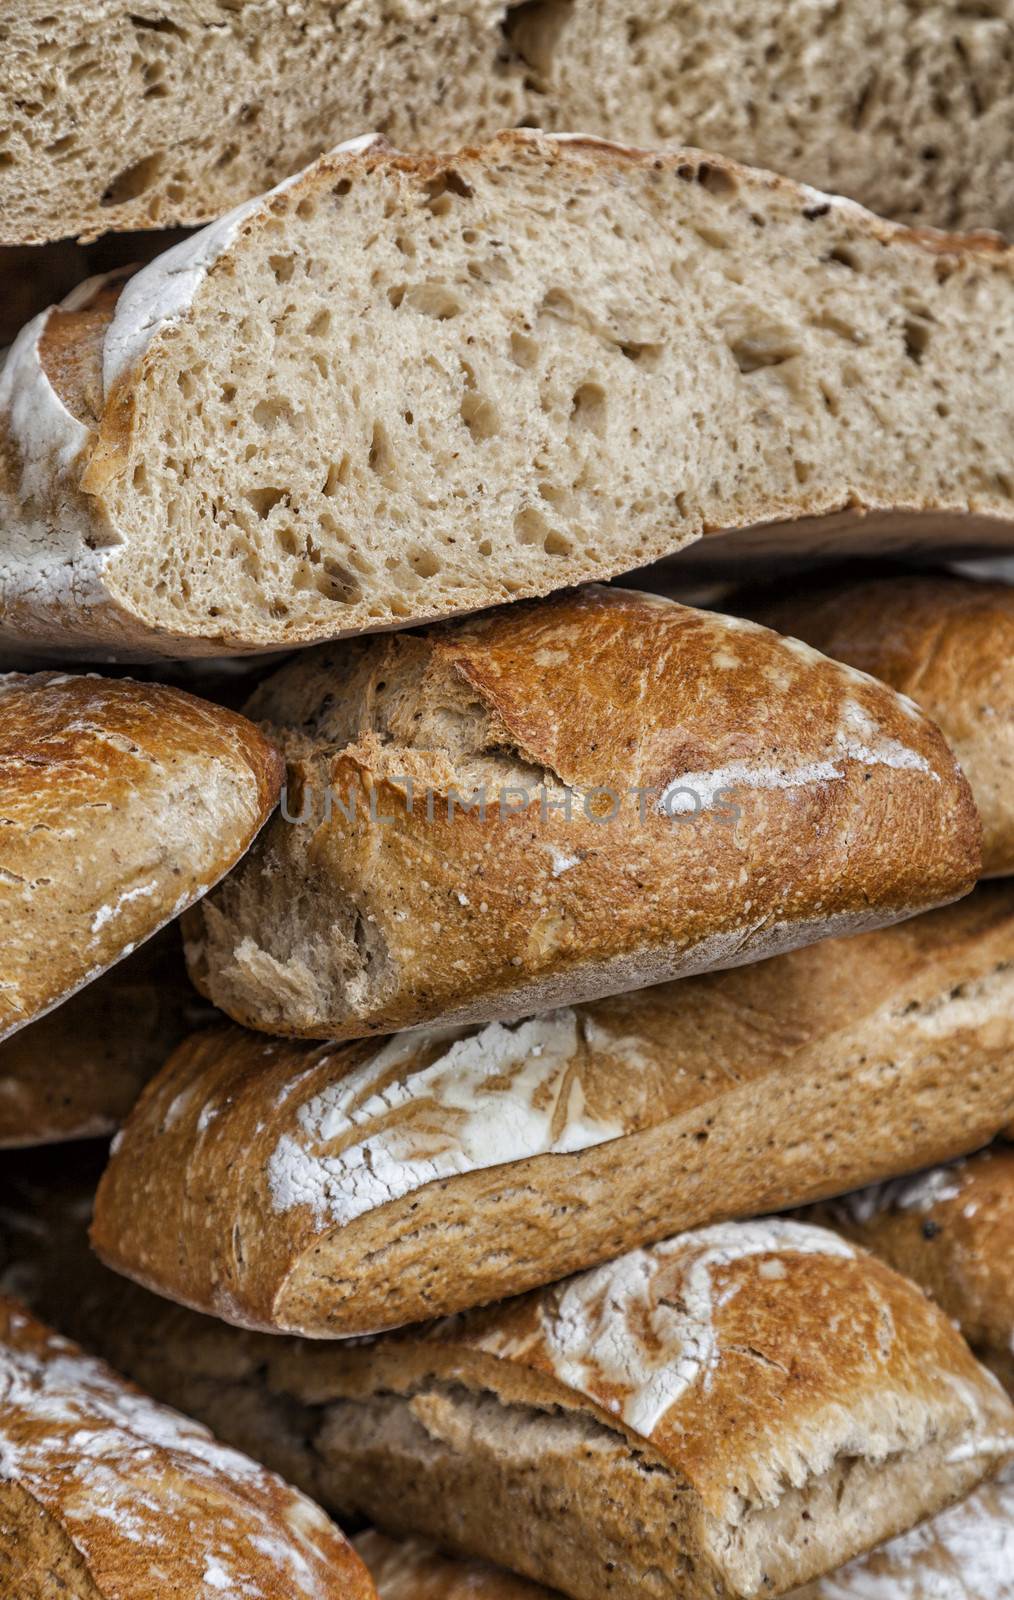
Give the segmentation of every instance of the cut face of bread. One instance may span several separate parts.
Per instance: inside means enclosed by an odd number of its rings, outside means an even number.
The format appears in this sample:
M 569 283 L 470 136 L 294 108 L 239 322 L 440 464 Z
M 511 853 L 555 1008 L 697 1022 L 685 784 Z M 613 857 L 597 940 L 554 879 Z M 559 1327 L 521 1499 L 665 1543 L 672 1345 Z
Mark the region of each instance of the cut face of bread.
M 0 966 L 0 1039 L 24 1026 L 88 983 L 179 914 L 229 869 L 246 849 L 276 803 L 281 774 L 278 753 L 258 730 L 239 715 L 162 685 L 50 673 L 30 675 L 0 674 L 0 856 L 0 910 L 6 929 Z
M 979 1358 L 993 1370 L 1011 1393 L 1014 1388 L 1014 1150 L 999 1144 L 968 1159 L 856 1191 L 815 1210 L 823 1222 L 867 1248 L 920 1284 L 957 1323 Z
M 873 933 L 822 943 L 763 962 L 541 1015 L 514 1025 L 419 1030 L 377 1043 L 314 1046 L 276 1041 L 235 1028 L 193 1035 L 168 1061 L 122 1130 L 98 1193 L 92 1242 L 108 1264 L 171 1297 L 241 1325 L 327 1337 L 366 1334 L 515 1294 L 691 1226 L 774 1210 L 977 1147 L 1005 1123 L 1014 1108 L 1014 887 L 996 885 L 940 911 Z
M 664 1596 L 679 1600 L 776 1594 L 824 1572 L 950 1503 L 1002 1463 L 1014 1445 L 1009 1404 L 993 1378 L 976 1365 L 948 1320 L 910 1284 L 825 1231 L 777 1221 L 728 1225 L 682 1236 L 520 1301 L 366 1345 L 329 1351 L 303 1370 L 304 1394 L 327 1407 L 318 1443 L 330 1499 L 394 1532 L 427 1536 L 451 1552 L 487 1558 L 581 1600 Z
M 784 633 L 796 635 L 823 652 L 886 681 L 901 692 L 911 695 L 942 729 L 970 783 L 984 826 L 983 862 L 986 875 L 1008 875 L 1014 872 L 1014 589 L 1009 584 L 936 574 L 794 584 L 788 597 L 769 594 L 757 604 L 746 603 L 749 614 Z M 738 610 L 736 596 L 727 603 Z
M 170 251 L 126 282 L 87 289 L 23 329 L 0 375 L 0 628 L 8 643 L 131 656 L 262 650 L 433 618 L 619 573 L 673 552 L 710 531 L 866 510 L 961 521 L 969 538 L 1009 537 L 1012 524 L 1011 450 L 1014 283 L 1010 254 L 996 242 L 913 233 L 813 191 L 696 151 L 652 152 L 518 132 L 451 156 L 406 157 L 362 139 Z
M 302 654 L 261 685 L 246 707 L 286 745 L 290 760 L 285 806 L 250 859 L 187 925 L 187 960 L 198 987 L 237 1021 L 276 1034 L 345 1039 L 427 1023 L 499 1020 L 758 958 L 820 938 L 888 923 L 962 894 L 978 870 L 978 823 L 965 782 L 935 727 L 890 689 L 755 625 L 613 588 L 585 591 L 538 605 L 510 607 L 474 622 Z
M 51 1600 L 55 1593 L 73 1600 L 118 1600 L 127 1593 L 139 1600 L 170 1594 L 180 1600 L 207 1600 L 215 1593 L 314 1600 L 375 1600 L 374 1588 L 356 1554 L 319 1507 L 251 1460 L 215 1440 L 205 1428 L 153 1402 L 112 1371 L 30 1317 L 14 1300 L 0 1299 L 0 1460 L 0 1581 L 10 1600 Z

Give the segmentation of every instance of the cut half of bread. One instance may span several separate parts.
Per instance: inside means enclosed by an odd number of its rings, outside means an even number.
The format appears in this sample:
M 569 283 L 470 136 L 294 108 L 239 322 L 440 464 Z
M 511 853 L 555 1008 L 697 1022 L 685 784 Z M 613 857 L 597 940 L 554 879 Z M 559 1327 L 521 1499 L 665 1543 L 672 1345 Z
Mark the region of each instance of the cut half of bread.
M 1014 256 L 997 241 L 913 232 L 810 189 L 694 151 L 652 152 L 518 131 L 452 155 L 408 157 L 367 136 L 170 250 L 130 279 L 90 285 L 22 330 L 0 375 L 0 640 L 38 648 L 143 655 L 256 651 L 414 622 L 631 570 L 713 531 L 856 511 L 887 515 L 906 531 L 958 521 L 968 539 L 1009 537 L 1014 523 L 1011 438 L 1014 431 Z

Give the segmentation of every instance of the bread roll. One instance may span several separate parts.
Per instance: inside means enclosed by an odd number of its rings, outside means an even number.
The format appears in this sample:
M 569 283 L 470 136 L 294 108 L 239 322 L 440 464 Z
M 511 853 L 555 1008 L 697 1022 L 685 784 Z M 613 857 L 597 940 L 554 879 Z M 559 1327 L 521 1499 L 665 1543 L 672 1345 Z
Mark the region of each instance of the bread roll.
M 917 1289 L 828 1231 L 772 1220 L 705 1229 L 638 1252 L 530 1297 L 369 1344 L 320 1347 L 312 1374 L 303 1347 L 287 1361 L 304 1397 L 327 1406 L 317 1440 L 327 1500 L 394 1533 L 429 1537 L 449 1551 L 489 1559 L 580 1600 L 666 1596 L 681 1600 L 783 1593 L 941 1509 L 1003 1463 L 1014 1446 L 1009 1403 L 994 1379 L 977 1366 L 950 1323 Z
M 410 1032 L 382 1042 L 319 1046 L 275 1041 L 235 1028 L 196 1034 L 181 1045 L 138 1104 L 117 1141 L 98 1195 L 94 1243 L 108 1264 L 168 1296 L 243 1325 L 321 1337 L 368 1333 L 515 1294 L 690 1226 L 778 1209 L 978 1147 L 1014 1115 L 1014 884 L 981 889 L 955 906 L 851 939 L 828 941 L 756 964 L 545 1014 L 517 1024 Z
M 1014 589 L 1002 582 L 980 582 L 954 575 L 932 574 L 806 584 L 795 583 L 785 598 L 771 597 L 748 609 L 757 619 L 881 679 L 915 699 L 943 731 L 971 785 L 984 826 L 983 865 L 986 875 L 1014 874 Z
M 93 1137 L 112 1132 L 131 1109 L 145 1083 L 164 1062 L 166 1054 L 195 1026 L 215 1015 L 187 981 L 178 929 L 169 927 L 58 1008 L 0 1044 L 0 1149 Z
M 8 931 L 0 960 L 0 1040 L 40 1016 L 117 962 L 207 891 L 242 855 L 276 803 L 281 777 L 279 754 L 260 732 L 241 716 L 162 685 L 52 673 L 0 675 L 0 811 L 6 824 L 0 844 L 0 915 Z
M 278 1035 L 347 1038 L 417 1025 L 504 1019 L 717 967 L 740 964 L 830 935 L 890 922 L 964 893 L 979 868 L 978 822 L 966 786 L 937 730 L 892 691 L 752 624 L 611 588 L 592 590 L 458 624 L 302 654 L 261 685 L 246 706 L 248 715 L 265 720 L 290 755 L 285 805 L 249 859 L 186 926 L 188 966 L 199 987 L 235 1020 Z
M 264 0 L 225 5 L 203 0 L 161 0 L 157 10 L 134 10 L 122 0 L 90 0 L 56 8 L 42 0 L 7 0 L 0 18 L 0 121 L 8 132 L 0 193 L 3 239 L 24 239 L 207 219 L 293 170 L 311 155 L 370 124 L 409 144 L 476 136 L 517 121 L 647 142 L 678 139 L 715 148 L 849 194 L 888 213 L 938 225 L 1014 229 L 1011 67 L 1014 25 L 1006 0 L 977 8 L 952 0 L 914 6 L 905 0 L 786 7 L 778 0 L 642 0 L 635 13 L 612 0 L 427 7 L 411 0 L 394 10 L 310 0 L 284 6 Z
M 78 1600 L 215 1600 L 223 1592 L 266 1600 L 367 1600 L 376 1593 L 360 1560 L 323 1512 L 280 1479 L 214 1439 L 205 1428 L 153 1402 L 111 1370 L 35 1321 L 14 1300 L 0 1300 L 0 1588 L 13 1600 L 52 1600 L 56 1594 Z
M 942 514 L 971 541 L 1012 537 L 1014 256 L 997 241 L 911 232 L 806 188 L 695 151 L 650 152 L 521 131 L 447 156 L 406 157 L 369 137 L 339 148 L 293 181 L 221 219 L 128 279 L 85 288 L 22 330 L 0 375 L 0 635 L 7 644 L 123 658 L 267 650 L 435 618 L 627 571 L 714 530 L 857 512 L 896 513 L 894 534 L 909 536 L 924 515 L 934 537 Z
M 920 1284 L 955 1321 L 979 1358 L 992 1369 L 1011 1393 L 1014 1389 L 1014 1150 L 999 1144 L 967 1159 L 860 1190 L 817 1209 L 819 1219 L 867 1248 Z

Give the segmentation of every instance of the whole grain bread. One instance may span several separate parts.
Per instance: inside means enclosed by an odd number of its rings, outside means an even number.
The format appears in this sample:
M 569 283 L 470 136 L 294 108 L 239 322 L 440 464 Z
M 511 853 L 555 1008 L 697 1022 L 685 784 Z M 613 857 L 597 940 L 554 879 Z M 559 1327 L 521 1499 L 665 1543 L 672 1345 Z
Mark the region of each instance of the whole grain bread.
M 950 0 L 786 6 L 774 0 L 642 0 L 635 14 L 614 0 L 531 0 L 521 4 L 425 5 L 409 0 L 395 10 L 311 0 L 285 6 L 265 0 L 218 6 L 207 0 L 161 0 L 156 9 L 121 0 L 90 0 L 56 8 L 42 0 L 7 0 L 0 22 L 0 121 L 7 132 L 0 181 L 1 238 L 19 241 L 179 222 L 201 222 L 295 170 L 313 155 L 369 125 L 410 146 L 483 135 L 516 121 L 649 143 L 683 139 L 852 195 L 884 213 L 941 226 L 1014 229 L 1014 150 L 1012 146 L 1014 19 L 1008 0 L 977 7 Z
M 955 575 L 929 574 L 794 584 L 789 594 L 746 603 L 749 614 L 782 632 L 800 637 L 817 649 L 873 675 L 912 697 L 943 731 L 971 785 L 984 826 L 983 865 L 986 875 L 1014 874 L 1014 588 L 1002 582 L 983 582 Z
M 0 1040 L 42 1015 L 121 959 L 200 896 L 240 858 L 276 803 L 282 773 L 278 753 L 258 729 L 237 714 L 159 684 L 50 673 L 0 675 L 0 812 L 5 822 L 0 839 L 0 911 L 6 930 L 0 964 Z
M 108 1264 L 172 1298 L 246 1326 L 331 1337 L 369 1333 L 515 1294 L 689 1227 L 784 1208 L 978 1148 L 1014 1115 L 1014 884 L 984 886 L 957 905 L 850 939 L 830 940 L 762 962 L 537 1016 L 516 1025 L 419 1030 L 384 1041 L 321 1046 L 273 1041 L 234 1027 L 194 1035 L 180 1046 L 141 1099 L 117 1141 L 98 1195 L 93 1241 Z
M 371 137 L 350 142 L 268 196 L 246 204 L 127 279 L 89 285 L 23 329 L 0 372 L 0 642 L 41 650 L 135 657 L 265 650 L 435 618 L 630 570 L 716 530 L 808 519 L 798 539 L 830 513 L 886 518 L 896 537 L 939 536 L 1010 541 L 1014 512 L 1011 468 L 1014 253 L 996 240 L 911 231 L 794 183 L 692 150 L 652 152 L 519 130 L 450 155 L 404 156 Z
M 755 625 L 620 589 L 593 589 L 461 623 L 302 653 L 254 691 L 246 713 L 267 723 L 290 757 L 285 804 L 254 852 L 185 926 L 189 968 L 200 989 L 238 1022 L 277 1034 L 346 1039 L 420 1024 L 504 1019 L 769 955 L 830 935 L 890 922 L 963 894 L 978 871 L 979 825 L 966 784 L 936 729 L 892 690 Z
M 964 1336 L 981 1361 L 992 1369 L 1010 1392 L 1014 1391 L 1014 1150 L 1001 1143 L 950 1165 L 935 1166 L 917 1175 L 867 1187 L 814 1209 L 812 1216 L 870 1250 L 921 1285 L 961 1327 Z
M 0 1281 L 70 1327 L 148 1388 L 286 1476 L 325 1505 L 343 1505 L 351 1493 L 347 1435 L 371 1406 L 374 1376 L 390 1396 L 413 1389 L 406 1408 L 431 1435 L 420 1466 L 415 1426 L 408 1423 L 409 1453 L 394 1441 L 401 1423 L 366 1429 L 381 1455 L 392 1446 L 399 1463 L 386 1495 L 385 1522 L 401 1514 L 400 1473 L 410 1473 L 416 1506 L 424 1497 L 435 1517 L 447 1513 L 470 1536 L 473 1500 L 485 1493 L 496 1458 L 536 1502 L 515 1515 L 508 1535 L 529 1545 L 528 1571 L 572 1557 L 575 1518 L 598 1513 L 588 1474 L 608 1476 L 603 1541 L 625 1545 L 618 1576 L 594 1572 L 595 1552 L 580 1559 L 595 1596 L 630 1593 L 631 1570 L 657 1594 L 685 1577 L 673 1556 L 668 1506 L 657 1516 L 656 1488 L 665 1497 L 656 1453 L 614 1411 L 629 1397 L 617 1388 L 605 1404 L 608 1437 L 584 1416 L 582 1396 L 538 1376 L 530 1343 L 501 1358 L 490 1354 L 500 1324 L 513 1330 L 558 1303 L 568 1286 L 367 1345 L 320 1343 L 240 1330 L 151 1295 L 108 1271 L 87 1250 L 85 1229 L 94 1170 L 53 1169 L 52 1152 L 33 1150 L 8 1161 L 0 1194 L 0 1246 L 7 1259 Z M 642 1285 L 595 1300 L 605 1320 L 621 1326 L 628 1310 L 635 1336 L 612 1345 L 615 1360 L 645 1361 L 636 1380 L 688 1389 L 671 1414 L 675 1427 L 694 1419 L 696 1402 L 708 1418 L 686 1441 L 695 1486 L 673 1491 L 680 1530 L 695 1513 L 694 1489 L 745 1487 L 740 1527 L 752 1517 L 748 1496 L 766 1493 L 789 1453 L 784 1480 L 769 1494 L 771 1521 L 801 1515 L 778 1559 L 830 1566 L 829 1539 L 873 1540 L 867 1501 L 877 1499 L 876 1527 L 909 1525 L 928 1497 L 951 1498 L 932 1465 L 932 1487 L 912 1464 L 922 1425 L 911 1418 L 913 1391 L 928 1393 L 933 1413 L 924 1424 L 944 1444 L 963 1405 L 1003 1406 L 999 1390 L 970 1360 L 955 1331 L 913 1288 L 821 1231 L 776 1223 L 707 1229 L 683 1258 L 679 1244 L 625 1258 L 617 1267 L 624 1279 L 640 1265 Z M 1006 1448 L 1007 1421 L 981 1419 L 981 1438 L 954 1446 L 948 1469 L 991 1470 L 990 1453 Z M 690 1298 L 669 1295 L 669 1278 L 656 1304 L 656 1257 L 673 1262 L 694 1273 Z M 454 1449 L 472 1450 L 483 1481 L 462 1495 L 453 1487 Z M 451 1418 L 440 1402 L 446 1396 L 481 1415 L 478 1428 L 466 1418 L 450 1451 L 443 1442 Z M 517 1502 L 496 1490 L 485 1510 L 499 1540 Z M 661 1570 L 639 1566 L 647 1524 L 667 1546 Z M 580 1346 L 593 1341 L 602 1322 L 592 1319 L 553 1324 Z M 837 1524 L 808 1514 L 828 1490 L 837 1495 Z M 732 1245 L 702 1268 L 698 1245 L 717 1237 Z M 404 1382 L 416 1358 L 441 1370 L 432 1381 Z M 819 1466 L 843 1432 L 850 1446 L 823 1478 Z M 363 1492 L 371 1497 L 386 1469 L 371 1463 Z M 733 1297 L 749 1326 L 724 1322 Z M 718 1360 L 706 1319 L 718 1308 Z M 907 1430 L 909 1440 L 898 1454 L 890 1436 Z M 764 1594 L 780 1593 L 774 1569 Z M 691 1600 L 698 1590 L 678 1587 L 679 1600 Z M 708 1272 L 712 1299 L 698 1293 Z M 385 1374 L 392 1361 L 396 1369 L 393 1392 Z M 575 1372 L 577 1390 L 592 1374 Z M 708 1595 L 729 1593 L 722 1580 Z
M 167 928 L 56 1009 L 0 1044 L 0 1150 L 111 1134 L 133 1106 L 144 1084 L 164 1062 L 166 1056 L 194 1027 L 212 1021 L 214 1014 L 187 980 L 178 927 Z
M 218 1441 L 203 1427 L 155 1403 L 107 1367 L 33 1319 L 15 1300 L 3 1299 L 0 1306 L 0 1587 L 11 1600 L 51 1600 L 58 1594 L 72 1600 L 146 1600 L 214 1600 L 223 1592 L 256 1600 L 367 1600 L 376 1593 L 359 1557 L 321 1510 L 277 1477 Z

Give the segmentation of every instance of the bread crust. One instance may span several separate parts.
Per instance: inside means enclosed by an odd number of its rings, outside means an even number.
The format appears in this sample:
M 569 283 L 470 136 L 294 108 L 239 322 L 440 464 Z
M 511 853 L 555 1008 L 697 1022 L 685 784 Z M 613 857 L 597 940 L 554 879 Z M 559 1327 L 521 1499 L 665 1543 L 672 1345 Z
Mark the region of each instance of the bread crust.
M 186 925 L 188 965 L 198 987 L 238 1022 L 280 1035 L 349 1038 L 427 1023 L 499 1020 L 766 956 L 816 939 L 887 923 L 962 894 L 978 870 L 978 823 L 965 782 L 935 728 L 886 688 L 756 626 L 628 591 L 589 589 L 536 605 L 510 607 L 469 623 L 306 654 L 262 685 L 245 708 L 288 747 L 287 809 L 266 832 L 254 855 Z M 486 790 L 487 808 L 464 809 Z
M 275 805 L 282 772 L 279 755 L 262 733 L 239 715 L 163 685 L 52 673 L 0 675 L 0 804 L 4 817 L 0 909 L 10 929 L 0 973 L 0 1039 L 36 1019 L 121 959 L 189 905 L 239 859 Z
M 1014 1150 L 999 1143 L 970 1158 L 856 1192 L 814 1210 L 811 1216 L 867 1248 L 919 1284 L 956 1321 L 978 1358 L 993 1370 L 1010 1393 L 1014 1388 Z
M 1014 887 L 998 883 L 949 908 L 850 940 L 828 941 L 764 962 L 540 1016 L 513 1027 L 424 1031 L 373 1044 L 289 1045 L 235 1028 L 197 1034 L 182 1044 L 139 1102 L 119 1137 L 98 1193 L 93 1243 L 107 1264 L 171 1298 L 246 1326 L 327 1337 L 365 1334 L 515 1294 L 686 1228 L 798 1204 L 804 1195 L 829 1194 L 975 1148 L 1005 1125 L 1013 1110 Z
M 1011 875 L 1014 865 L 1014 589 L 1003 583 L 934 574 L 890 577 L 793 586 L 792 595 L 746 605 L 747 613 L 781 632 L 796 635 L 818 649 L 880 679 L 913 698 L 941 728 L 970 783 L 984 825 L 983 868 L 985 876 Z
M 214 1439 L 205 1428 L 156 1404 L 111 1370 L 34 1320 L 15 1300 L 0 1300 L 0 1362 L 4 1399 L 0 1422 L 4 1466 L 0 1480 L 0 1571 L 7 1593 L 31 1600 L 69 1591 L 78 1600 L 114 1600 L 128 1592 L 139 1600 L 170 1593 L 179 1600 L 205 1600 L 220 1589 L 266 1600 L 375 1600 L 375 1591 L 358 1557 L 324 1513 L 280 1479 Z
M 4 509 L 6 546 L 0 566 L 0 600 L 5 635 L 23 646 L 133 657 L 266 650 L 484 607 L 515 593 L 539 594 L 571 582 L 610 576 L 673 552 L 705 532 L 856 511 L 967 518 L 967 536 L 1010 535 L 1013 503 L 999 473 L 960 492 L 892 482 L 855 481 L 831 491 L 804 487 L 812 471 L 807 463 L 777 493 L 748 484 L 643 532 L 629 549 L 597 557 L 577 552 L 518 581 L 494 563 L 489 577 L 461 568 L 449 592 L 422 588 L 408 606 L 368 595 L 316 612 L 306 582 L 286 591 L 270 616 L 233 613 L 221 598 L 242 575 L 226 563 L 208 615 L 191 615 L 179 594 L 175 611 L 160 605 L 153 585 L 132 585 L 132 532 L 153 510 L 130 486 L 145 479 L 144 423 L 161 389 L 176 382 L 170 347 L 208 292 L 235 278 L 245 245 L 305 204 L 326 203 L 345 182 L 389 183 L 394 193 L 439 183 L 470 162 L 489 174 L 534 165 L 574 182 L 622 183 L 632 169 L 659 177 L 687 173 L 687 181 L 749 190 L 757 207 L 780 209 L 893 251 L 930 257 L 941 280 L 957 273 L 1007 292 L 1012 253 L 991 235 L 948 235 L 884 222 L 848 202 L 695 150 L 655 153 L 582 136 L 543 136 L 516 130 L 452 155 L 402 155 L 374 136 L 348 142 L 267 195 L 241 206 L 136 275 L 103 325 L 102 375 L 97 412 L 69 410 L 58 366 L 47 358 L 47 330 L 54 313 L 44 313 L 17 339 L 0 380 L 0 503 Z M 65 340 L 96 338 L 95 308 L 81 307 Z M 822 264 L 848 249 L 830 238 Z M 239 528 L 236 507 L 224 519 Z

